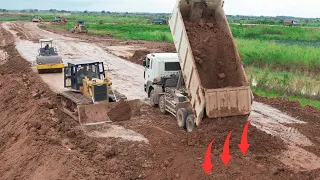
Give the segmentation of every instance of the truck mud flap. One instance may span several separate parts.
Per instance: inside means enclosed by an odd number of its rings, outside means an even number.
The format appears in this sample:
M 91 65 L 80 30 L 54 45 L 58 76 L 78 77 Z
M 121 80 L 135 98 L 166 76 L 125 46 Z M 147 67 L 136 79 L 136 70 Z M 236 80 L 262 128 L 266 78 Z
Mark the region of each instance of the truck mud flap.
M 114 102 L 103 104 L 82 105 L 78 106 L 79 122 L 82 125 L 95 125 L 114 122 L 131 120 L 130 119 L 135 116 L 140 116 L 140 100 L 133 100 L 131 101 L 124 101 Z

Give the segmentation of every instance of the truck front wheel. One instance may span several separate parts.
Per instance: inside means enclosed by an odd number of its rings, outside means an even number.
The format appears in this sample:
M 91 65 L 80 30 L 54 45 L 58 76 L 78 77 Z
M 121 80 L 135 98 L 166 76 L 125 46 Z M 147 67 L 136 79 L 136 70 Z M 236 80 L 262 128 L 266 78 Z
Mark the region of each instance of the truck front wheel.
M 179 127 L 186 128 L 186 121 L 188 114 L 188 110 L 185 108 L 180 108 L 177 112 L 176 116 L 178 125 Z
M 150 92 L 150 100 L 151 104 L 153 107 L 157 107 L 156 100 L 156 95 L 154 90 L 153 88 Z
M 192 114 L 188 116 L 186 120 L 186 126 L 187 132 L 191 132 L 195 130 L 196 126 L 195 121 L 195 116 Z

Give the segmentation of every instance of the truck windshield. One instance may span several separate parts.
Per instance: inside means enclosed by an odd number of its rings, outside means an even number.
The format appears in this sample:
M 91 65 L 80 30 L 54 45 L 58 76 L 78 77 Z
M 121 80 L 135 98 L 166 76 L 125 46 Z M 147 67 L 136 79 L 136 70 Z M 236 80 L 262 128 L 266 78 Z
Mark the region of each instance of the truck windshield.
M 165 65 L 165 71 L 180 71 L 181 70 L 179 62 L 166 62 Z

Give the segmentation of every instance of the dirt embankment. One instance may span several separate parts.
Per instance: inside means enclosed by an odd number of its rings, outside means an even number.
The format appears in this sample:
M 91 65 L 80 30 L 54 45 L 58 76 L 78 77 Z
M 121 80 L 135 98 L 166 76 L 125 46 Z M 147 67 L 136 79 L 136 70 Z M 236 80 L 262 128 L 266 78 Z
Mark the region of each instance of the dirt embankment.
M 320 156 L 320 130 L 319 132 L 320 124 L 320 110 L 316 109 L 315 107 L 307 106 L 303 108 L 301 106 L 299 102 L 297 101 L 291 101 L 285 98 L 273 98 L 269 99 L 264 97 L 260 97 L 256 95 L 256 99 L 255 100 L 263 103 L 268 104 L 278 109 L 291 115 L 292 116 L 307 122 L 307 124 L 290 124 L 286 125 L 289 126 L 293 127 L 297 129 L 304 135 L 310 139 L 314 145 L 309 147 L 304 147 L 306 150 L 311 152 L 317 155 L 318 156 Z
M 144 168 L 145 164 L 150 162 L 151 150 L 150 146 L 144 143 L 137 143 L 119 140 L 112 138 L 106 139 L 89 137 L 84 134 L 83 127 L 78 127 L 74 120 L 57 110 L 58 105 L 55 94 L 51 92 L 46 84 L 41 79 L 38 75 L 31 71 L 30 64 L 21 57 L 15 49 L 15 45 L 11 44 L 2 48 L 2 51 L 7 52 L 10 59 L 0 66 L 1 79 L 0 80 L 0 110 L 1 114 L 0 121 L 0 156 L 2 164 L 0 167 L 0 173 L 1 179 L 135 179 L 145 177 L 148 169 Z
M 221 26 L 219 22 L 216 21 L 216 19 L 223 19 L 220 17 L 214 17 L 220 14 L 215 14 L 210 11 L 204 11 L 203 17 L 200 22 L 188 21 L 189 17 L 186 15 L 184 15 L 184 20 L 187 32 L 189 39 L 191 45 L 202 84 L 206 88 L 222 88 L 230 86 L 233 87 L 237 87 L 245 85 L 245 78 L 241 68 L 242 63 L 240 59 L 233 41 L 232 36 L 229 32 L 226 26 Z

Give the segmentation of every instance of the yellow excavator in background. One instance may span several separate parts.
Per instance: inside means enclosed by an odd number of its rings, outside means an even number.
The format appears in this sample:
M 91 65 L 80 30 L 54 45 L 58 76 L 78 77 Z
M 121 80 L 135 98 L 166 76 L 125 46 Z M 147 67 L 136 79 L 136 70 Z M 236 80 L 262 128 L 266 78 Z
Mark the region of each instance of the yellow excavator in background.
M 82 125 L 93 125 L 116 121 L 121 121 L 130 120 L 132 116 L 140 115 L 140 100 L 133 100 L 129 101 L 125 95 L 119 93 L 112 88 L 112 83 L 109 77 L 106 75 L 103 62 L 83 61 L 79 61 L 72 63 L 68 63 L 68 66 L 64 68 L 64 87 L 71 89 L 58 94 L 61 100 L 62 106 L 62 110 L 77 121 Z
M 42 22 L 44 20 L 39 16 L 34 16 L 32 20 L 32 22 Z
M 67 22 L 66 18 L 65 18 L 61 15 L 57 16 L 56 16 L 53 22 L 54 24 L 59 25 L 63 25 L 67 24 Z
M 88 33 L 88 31 L 85 25 L 85 22 L 81 20 L 77 20 L 79 21 L 76 21 L 74 25 L 74 30 L 73 28 L 72 33 Z

